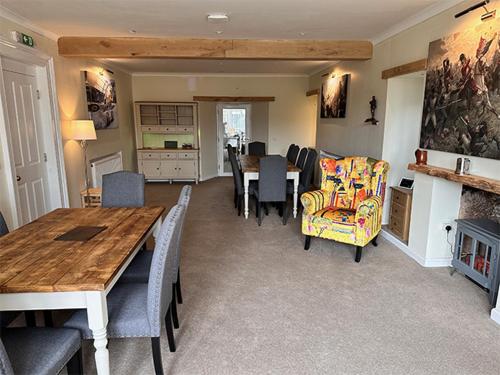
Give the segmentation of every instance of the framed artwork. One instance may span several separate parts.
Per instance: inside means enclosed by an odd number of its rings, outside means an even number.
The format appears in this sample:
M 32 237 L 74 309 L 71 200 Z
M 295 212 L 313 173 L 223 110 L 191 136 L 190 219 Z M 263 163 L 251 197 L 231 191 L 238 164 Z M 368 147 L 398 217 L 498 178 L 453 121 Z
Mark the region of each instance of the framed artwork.
M 500 41 L 498 33 L 500 20 L 496 19 L 477 26 L 434 41 L 429 44 L 429 51 L 420 139 L 420 148 L 495 159 L 500 159 Z
M 321 87 L 321 101 L 320 116 L 322 119 L 333 118 L 346 118 L 347 94 L 348 90 L 349 74 L 345 74 L 340 76 L 332 76 L 328 75 L 324 80 Z
M 109 129 L 118 128 L 117 106 L 115 80 L 114 80 L 112 71 L 103 70 L 98 73 L 87 71 L 84 72 L 86 92 L 87 105 L 90 119 L 93 119 L 96 130 Z

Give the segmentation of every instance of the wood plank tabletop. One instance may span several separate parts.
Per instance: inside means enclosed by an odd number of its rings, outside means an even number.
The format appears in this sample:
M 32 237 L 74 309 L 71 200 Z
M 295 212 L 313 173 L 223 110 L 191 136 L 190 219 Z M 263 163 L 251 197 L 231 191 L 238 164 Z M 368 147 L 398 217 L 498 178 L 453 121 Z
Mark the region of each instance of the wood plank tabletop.
M 240 155 L 239 158 L 241 165 L 243 174 L 244 173 L 252 173 L 259 172 L 259 162 L 260 156 L 250 155 Z M 301 169 L 297 167 L 292 163 L 288 161 L 288 167 L 287 171 L 290 172 L 301 172 Z
M 165 211 L 165 207 L 142 207 L 140 208 L 107 208 L 57 209 L 22 227 L 0 238 L 0 293 L 44 292 L 65 291 L 83 291 L 104 290 L 135 249 Z M 106 229 L 87 241 L 58 241 L 54 239 L 78 226 L 106 226 Z

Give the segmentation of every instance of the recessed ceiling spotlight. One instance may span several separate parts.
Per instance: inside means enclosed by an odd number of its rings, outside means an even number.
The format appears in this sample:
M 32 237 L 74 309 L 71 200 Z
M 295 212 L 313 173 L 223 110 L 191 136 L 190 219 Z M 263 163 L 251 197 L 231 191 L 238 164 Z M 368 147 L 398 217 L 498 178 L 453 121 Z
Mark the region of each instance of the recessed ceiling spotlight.
M 304 32 L 299 32 L 300 37 L 301 36 L 305 36 L 307 34 Z
M 223 31 L 222 30 L 218 30 L 217 29 L 216 34 L 219 35 L 223 34 Z
M 229 21 L 229 16 L 225 13 L 209 13 L 207 16 L 207 21 L 211 23 L 224 23 Z
M 128 32 L 132 34 L 136 34 L 138 32 L 134 29 L 129 29 Z

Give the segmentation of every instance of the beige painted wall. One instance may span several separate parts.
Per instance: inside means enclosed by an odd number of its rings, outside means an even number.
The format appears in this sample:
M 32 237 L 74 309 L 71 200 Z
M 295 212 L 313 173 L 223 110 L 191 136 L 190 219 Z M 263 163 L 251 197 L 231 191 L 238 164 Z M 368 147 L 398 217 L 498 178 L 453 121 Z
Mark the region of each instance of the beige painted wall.
M 471 2 L 464 2 L 386 40 L 374 46 L 373 59 L 363 62 L 343 62 L 310 77 L 310 89 L 320 88 L 322 74 L 333 72 L 338 74 L 351 73 L 351 84 L 349 88 L 348 99 L 347 118 L 335 120 L 321 120 L 317 117 L 317 147 L 341 154 L 355 154 L 366 155 L 378 158 L 382 157 L 386 114 L 387 81 L 381 79 L 381 72 L 385 69 L 427 57 L 429 42 L 454 33 L 480 24 L 480 10 L 471 13 L 459 19 L 455 19 L 454 15 Z M 471 157 L 473 173 L 497 179 L 500 168 L 500 161 L 491 159 Z M 437 165 L 453 169 L 456 159 L 460 155 L 435 151 L 429 151 L 429 164 Z M 378 104 L 376 116 L 380 122 L 379 126 L 364 125 L 363 121 L 370 116 L 368 103 L 372 95 L 376 96 Z M 500 0 L 493 0 L 489 6 L 493 8 L 499 8 Z
M 192 101 L 193 96 L 275 96 L 277 101 L 268 103 L 253 103 L 251 113 L 253 130 L 252 139 L 266 142 L 268 146 L 268 153 L 285 154 L 290 143 L 296 143 L 305 146 L 315 147 L 315 103 L 307 99 L 305 95 L 308 85 L 308 77 L 247 76 L 176 76 L 170 75 L 134 75 L 132 81 L 134 101 Z M 216 103 L 202 102 L 199 106 L 201 163 L 201 178 L 205 179 L 217 176 L 217 130 Z
M 285 154 L 290 143 L 296 143 L 306 146 L 315 146 L 315 105 L 306 99 L 305 93 L 309 84 L 307 77 L 253 76 L 205 76 L 195 77 L 164 75 L 149 76 L 139 75 L 134 75 L 132 79 L 134 101 L 143 100 L 168 101 L 192 101 L 193 96 L 197 95 L 228 96 L 275 96 L 277 101 L 269 103 L 269 138 L 268 152 Z
M 80 203 L 79 192 L 84 186 L 83 159 L 81 148 L 78 143 L 70 139 L 69 119 L 87 119 L 85 92 L 82 71 L 99 69 L 103 65 L 93 60 L 61 58 L 57 54 L 57 43 L 8 20 L 0 18 L 0 35 L 8 39 L 10 31 L 15 30 L 27 33 L 33 36 L 35 40 L 35 48 L 53 57 L 56 75 L 56 87 L 62 127 L 64 156 L 70 203 L 71 207 L 79 207 Z M 117 90 L 119 129 L 97 131 L 98 140 L 89 142 L 88 154 L 90 159 L 122 150 L 125 168 L 135 170 L 136 164 L 134 153 L 135 141 L 133 130 L 132 105 L 132 93 L 131 76 L 115 69 L 111 68 L 115 75 Z

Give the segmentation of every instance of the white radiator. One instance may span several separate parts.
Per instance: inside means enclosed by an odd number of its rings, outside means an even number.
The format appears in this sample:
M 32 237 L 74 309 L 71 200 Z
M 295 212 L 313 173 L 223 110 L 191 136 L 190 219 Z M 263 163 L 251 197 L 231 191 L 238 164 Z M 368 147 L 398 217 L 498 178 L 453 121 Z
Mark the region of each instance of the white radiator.
M 90 160 L 91 171 L 92 181 L 91 183 L 94 188 L 98 187 L 102 187 L 102 177 L 103 175 L 123 170 L 123 166 L 122 151 L 115 153 L 98 158 Z

